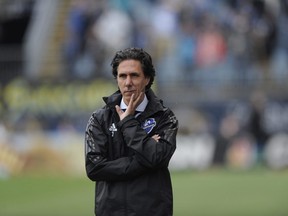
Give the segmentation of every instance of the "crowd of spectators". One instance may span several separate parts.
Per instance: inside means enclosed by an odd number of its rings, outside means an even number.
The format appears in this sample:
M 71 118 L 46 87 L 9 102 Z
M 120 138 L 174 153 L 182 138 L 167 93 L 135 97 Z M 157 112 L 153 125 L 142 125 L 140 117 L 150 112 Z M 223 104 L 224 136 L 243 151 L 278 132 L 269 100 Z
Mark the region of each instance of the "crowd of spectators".
M 65 48 L 65 54 L 67 66 L 67 73 L 77 78 L 106 77 L 110 76 L 110 60 L 116 51 L 131 46 L 142 47 L 152 54 L 157 70 L 157 81 L 159 85 L 176 84 L 197 86 L 242 86 L 240 87 L 271 84 L 285 85 L 285 81 L 288 77 L 288 30 L 286 26 L 288 19 L 288 0 L 282 0 L 179 0 L 112 0 L 106 1 L 76 0 L 72 2 L 67 22 L 69 36 Z M 245 101 L 245 106 L 237 105 L 233 112 L 229 112 L 229 108 L 233 107 L 233 101 L 222 107 L 222 115 L 216 114 L 212 105 L 206 113 L 198 110 L 197 118 L 193 118 L 193 112 L 179 112 L 179 118 L 185 118 L 181 123 L 181 133 L 188 129 L 188 134 L 211 133 L 215 136 L 216 148 L 214 162 L 222 164 L 227 156 L 227 150 L 235 143 L 235 149 L 230 151 L 233 158 L 235 153 L 246 151 L 253 144 L 260 160 L 266 144 L 272 135 L 283 131 L 283 127 L 277 131 L 270 131 L 266 119 L 278 119 L 277 122 L 286 122 L 271 114 L 277 104 L 265 104 L 259 95 L 252 96 Z M 203 121 L 197 125 L 197 119 L 201 118 L 207 119 Z M 190 128 L 185 128 L 185 121 Z M 219 119 L 214 121 L 217 115 Z M 211 128 L 212 124 L 216 128 Z
M 67 22 L 67 37 L 63 46 L 63 55 L 65 62 L 65 72 L 67 76 L 73 77 L 77 80 L 112 79 L 110 63 L 112 57 L 117 50 L 131 46 L 142 47 L 152 55 L 157 71 L 157 84 L 162 85 L 173 83 L 183 85 L 206 86 L 211 84 L 221 86 L 229 85 L 234 86 L 243 86 L 272 83 L 279 85 L 285 85 L 288 77 L 288 28 L 286 27 L 288 19 L 288 0 L 108 0 L 71 0 Z M 216 105 L 197 108 L 190 104 L 184 109 L 189 109 L 187 114 L 180 109 L 180 135 L 203 134 L 212 134 L 215 142 L 215 164 L 225 164 L 227 150 L 235 143 L 235 152 L 231 151 L 231 155 L 245 150 L 249 143 L 253 143 L 260 156 L 266 146 L 267 141 L 275 134 L 282 132 L 287 134 L 288 119 L 282 116 L 287 116 L 288 105 L 286 100 L 283 104 L 263 100 L 257 96 L 249 101 L 244 101 L 245 105 L 232 101 L 220 107 L 218 114 Z M 72 84 L 66 93 L 64 87 L 58 86 L 54 92 L 46 86 L 33 89 L 28 88 L 26 96 L 30 98 L 46 98 L 46 103 L 41 104 L 38 115 L 34 115 L 37 103 L 26 102 L 28 108 L 21 113 L 13 111 L 8 122 L 15 131 L 30 127 L 31 131 L 35 132 L 35 127 L 44 131 L 63 131 L 70 130 L 82 133 L 86 125 L 86 106 L 80 112 L 78 107 L 65 104 L 67 95 L 80 106 L 86 103 L 94 108 L 93 102 L 88 101 L 89 97 L 95 99 L 96 88 L 99 92 L 99 83 L 81 86 L 76 82 L 77 87 Z M 9 88 L 6 97 L 13 99 L 13 92 L 22 92 L 18 84 Z M 14 103 L 18 105 L 17 96 Z M 45 97 L 42 97 L 41 93 L 45 92 Z M 32 106 L 32 114 L 28 111 Z M 175 107 L 176 113 L 180 107 Z M 105 87 L 109 84 L 102 82 Z M 87 91 L 92 94 L 86 96 Z M 58 101 L 54 99 L 57 94 Z M 54 111 L 55 107 L 56 113 L 48 113 Z M 55 103 L 50 103 L 49 98 Z M 4 105 L 0 111 L 5 109 Z
M 169 0 L 111 0 L 107 1 L 73 0 L 71 6 L 67 22 L 68 37 L 65 45 L 64 54 L 67 65 L 67 73 L 78 78 L 82 78 L 102 76 L 110 76 L 109 69 L 110 59 L 115 51 L 130 46 L 143 47 L 153 55 L 158 71 L 158 81 L 163 83 L 176 82 L 186 82 L 198 84 L 213 80 L 213 84 L 236 84 L 245 85 L 265 80 L 281 83 L 287 76 L 288 41 L 287 37 L 288 31 L 285 25 L 288 17 L 288 0 L 267 1 L 261 0 L 181 0 L 177 1 Z

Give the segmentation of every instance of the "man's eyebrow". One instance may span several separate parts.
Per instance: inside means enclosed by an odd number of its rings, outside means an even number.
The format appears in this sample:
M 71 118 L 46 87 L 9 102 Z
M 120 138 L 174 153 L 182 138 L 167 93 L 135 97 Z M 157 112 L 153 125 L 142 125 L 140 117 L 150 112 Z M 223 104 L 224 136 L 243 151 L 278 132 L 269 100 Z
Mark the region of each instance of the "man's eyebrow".
M 118 75 L 139 75 L 140 73 L 136 71 L 132 71 L 134 72 L 124 72 L 120 73 L 122 72 L 118 73 Z
M 132 72 L 129 74 L 134 75 L 139 75 L 141 73 L 134 71 L 136 72 Z

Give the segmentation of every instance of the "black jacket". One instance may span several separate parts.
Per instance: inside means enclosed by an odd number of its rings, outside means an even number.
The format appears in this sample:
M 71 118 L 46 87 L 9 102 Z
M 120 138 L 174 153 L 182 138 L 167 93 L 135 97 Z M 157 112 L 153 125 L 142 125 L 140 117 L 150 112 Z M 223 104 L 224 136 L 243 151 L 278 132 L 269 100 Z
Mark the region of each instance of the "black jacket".
M 85 162 L 87 175 L 92 181 L 96 181 L 95 202 L 95 214 L 98 216 L 171 216 L 173 211 L 173 202 L 171 181 L 168 166 L 170 160 L 176 148 L 176 136 L 178 128 L 178 122 L 172 111 L 162 105 L 162 101 L 155 96 L 152 90 L 147 90 L 146 95 L 149 101 L 145 110 L 139 117 L 128 116 L 121 121 L 115 109 L 115 105 L 120 103 L 122 97 L 119 90 L 109 97 L 103 98 L 107 105 L 94 112 L 90 118 L 87 126 L 85 138 Z M 161 138 L 158 143 L 151 137 L 155 134 L 159 134 Z

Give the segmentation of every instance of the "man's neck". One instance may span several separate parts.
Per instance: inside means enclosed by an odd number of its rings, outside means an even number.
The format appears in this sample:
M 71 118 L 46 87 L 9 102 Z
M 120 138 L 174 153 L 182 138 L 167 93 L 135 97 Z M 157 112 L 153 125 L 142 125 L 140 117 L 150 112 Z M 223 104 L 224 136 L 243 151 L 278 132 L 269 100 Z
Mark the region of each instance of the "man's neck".
M 144 97 L 141 103 L 140 103 L 136 109 L 136 111 L 138 111 L 143 112 L 145 109 L 148 103 L 148 100 L 146 94 L 144 94 Z M 123 96 L 121 100 L 120 107 L 122 109 L 127 109 L 127 105 L 125 103 L 123 99 Z

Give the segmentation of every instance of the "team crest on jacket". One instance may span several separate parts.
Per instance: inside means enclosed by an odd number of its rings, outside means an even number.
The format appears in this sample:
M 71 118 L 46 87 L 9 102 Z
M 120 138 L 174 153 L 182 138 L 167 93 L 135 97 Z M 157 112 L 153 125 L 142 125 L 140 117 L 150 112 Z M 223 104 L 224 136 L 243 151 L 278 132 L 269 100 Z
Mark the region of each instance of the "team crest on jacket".
M 147 119 L 143 122 L 141 126 L 143 130 L 144 129 L 148 135 L 156 125 L 156 122 L 154 118 L 150 118 L 148 119 Z

